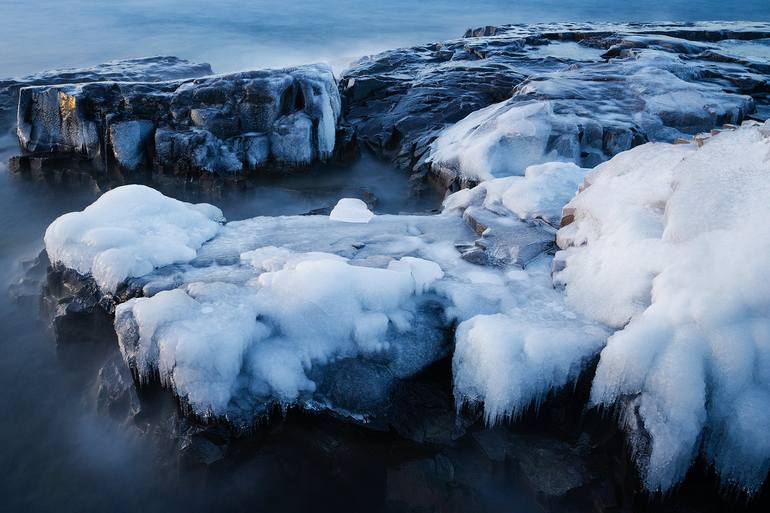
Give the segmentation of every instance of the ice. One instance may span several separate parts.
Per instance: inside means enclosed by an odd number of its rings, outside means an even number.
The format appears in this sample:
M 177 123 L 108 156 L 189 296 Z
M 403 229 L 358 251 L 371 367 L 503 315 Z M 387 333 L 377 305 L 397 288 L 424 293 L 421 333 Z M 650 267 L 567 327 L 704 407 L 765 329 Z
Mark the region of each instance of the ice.
M 488 210 L 493 211 L 508 210 L 523 220 L 540 218 L 557 227 L 561 217 L 562 208 L 574 195 L 589 170 L 579 167 L 572 163 L 550 162 L 543 164 L 530 166 L 525 169 L 523 176 L 516 176 L 487 180 L 472 189 L 464 189 L 446 198 L 444 204 L 445 209 L 465 208 L 475 205 L 481 205 Z
M 485 418 L 490 425 L 506 419 L 518 418 L 528 406 L 540 404 L 548 394 L 575 380 L 588 362 L 604 345 L 607 334 L 601 327 L 575 315 L 564 304 L 562 294 L 552 289 L 549 269 L 550 259 L 544 258 L 536 265 L 531 265 L 526 270 L 509 274 L 503 286 L 515 294 L 515 300 L 507 300 L 499 313 L 477 315 L 462 323 L 457 327 L 455 352 L 453 359 L 454 392 L 458 403 L 483 403 Z
M 368 208 L 365 202 L 359 199 L 351 198 L 341 198 L 330 213 L 330 219 L 336 221 L 352 223 L 368 223 L 374 215 Z
M 602 351 L 591 394 L 592 404 L 608 406 L 619 403 L 624 411 L 622 426 L 627 430 L 646 488 L 667 491 L 681 481 L 698 454 L 714 465 L 723 482 L 751 493 L 759 490 L 770 468 L 770 290 L 765 284 L 770 268 L 770 231 L 766 226 L 770 208 L 770 128 L 767 124 L 723 132 L 706 140 L 703 146 L 648 144 L 622 154 L 596 169 L 587 180 L 591 185 L 567 206 L 574 209 L 575 222 L 561 230 L 560 240 L 567 249 L 556 256 L 566 266 L 555 278 L 566 286 L 567 303 L 578 311 L 619 328 Z
M 241 260 L 255 267 L 253 277 L 242 283 L 192 282 L 179 289 L 160 292 L 151 297 L 135 298 L 117 307 L 115 324 L 124 358 L 145 380 L 158 373 L 162 382 L 170 386 L 200 415 L 235 415 L 239 401 L 290 404 L 302 399 L 309 400 L 317 387 L 312 377 L 315 369 L 341 360 L 362 357 L 396 359 L 400 346 L 411 339 L 405 334 L 421 323 L 413 321 L 419 306 L 417 297 L 429 291 L 433 282 L 443 276 L 438 264 L 412 257 L 391 260 L 385 269 L 355 265 L 344 258 L 326 253 L 297 253 L 276 247 L 266 247 L 244 254 Z
M 510 99 L 473 112 L 440 133 L 424 160 L 438 176 L 459 178 L 465 183 L 523 174 L 527 166 L 554 161 L 572 162 L 583 167 L 591 167 L 621 152 L 648 141 L 670 142 L 729 123 L 738 123 L 756 108 L 751 97 L 727 92 L 719 85 L 695 81 L 706 73 L 697 65 L 691 64 L 651 43 L 605 61 L 581 63 L 570 68 L 534 74 L 515 87 Z
M 502 102 L 474 112 L 444 131 L 431 147 L 430 161 L 436 165 L 447 166 L 460 169 L 463 176 L 478 181 L 488 180 L 497 177 L 523 174 L 525 168 L 529 165 L 552 160 L 547 158 L 545 154 L 551 128 L 548 119 L 551 114 L 549 104 L 545 102 L 530 102 L 522 104 L 514 104 Z
M 187 262 L 195 258 L 197 248 L 216 235 L 224 218 L 220 209 L 206 204 L 193 205 L 169 198 L 148 187 L 137 185 L 129 185 L 107 192 L 85 210 L 66 214 L 55 220 L 47 229 L 44 237 L 46 249 L 51 261 L 75 270 L 84 275 L 92 275 L 102 291 L 112 293 L 126 278 L 147 275 L 155 268 L 175 263 Z

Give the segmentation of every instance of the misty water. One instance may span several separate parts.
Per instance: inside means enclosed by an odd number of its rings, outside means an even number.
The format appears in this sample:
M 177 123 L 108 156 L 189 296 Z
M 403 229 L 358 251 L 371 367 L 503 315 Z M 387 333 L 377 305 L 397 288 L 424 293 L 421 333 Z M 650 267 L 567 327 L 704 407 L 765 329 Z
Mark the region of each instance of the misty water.
M 0 143 L 0 419 L 0 511 L 196 511 L 218 506 L 223 510 L 312 511 L 381 509 L 388 468 L 415 455 L 394 437 L 379 435 L 363 441 L 336 424 L 305 426 L 300 418 L 260 442 L 264 450 L 244 450 L 244 459 L 209 475 L 170 473 L 164 458 L 174 458 L 95 410 L 93 405 L 94 381 L 99 365 L 116 350 L 111 340 L 58 348 L 51 331 L 39 314 L 35 294 L 19 299 L 8 294 L 9 287 L 24 275 L 27 264 L 43 249 L 42 236 L 49 223 L 64 212 L 82 209 L 99 196 L 92 182 L 52 183 L 10 173 L 7 163 L 15 144 L 7 135 Z M 263 1 L 125 0 L 120 2 L 31 0 L 0 0 L 0 73 L 2 77 L 18 76 L 46 69 L 83 66 L 114 59 L 162 54 L 211 63 L 215 73 L 326 60 L 338 71 L 365 53 L 460 36 L 467 27 L 491 24 L 557 21 L 770 20 L 770 4 L 767 0 L 711 1 L 676 0 L 636 2 L 561 0 L 409 1 L 405 0 Z M 321 167 L 281 180 L 258 180 L 247 187 L 214 194 L 167 184 L 160 187 L 166 194 L 189 201 L 209 201 L 221 207 L 229 220 L 261 215 L 299 214 L 331 206 L 339 197 L 374 195 L 376 212 L 427 212 L 439 206 L 441 197 L 429 190 L 415 197 L 405 174 L 366 154 L 354 164 Z M 503 483 L 491 483 L 482 493 L 505 511 L 529 511 L 533 506 L 516 490 Z M 327 468 L 305 444 L 320 437 L 348 447 L 349 456 L 335 468 Z

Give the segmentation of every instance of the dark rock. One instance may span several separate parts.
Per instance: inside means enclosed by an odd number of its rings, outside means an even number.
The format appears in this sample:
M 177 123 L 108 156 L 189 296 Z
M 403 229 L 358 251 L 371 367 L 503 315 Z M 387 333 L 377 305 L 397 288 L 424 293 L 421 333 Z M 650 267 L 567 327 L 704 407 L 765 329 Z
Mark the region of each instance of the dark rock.
M 96 401 L 97 411 L 108 414 L 117 420 L 125 422 L 133 419 L 141 410 L 141 405 L 134 384 L 132 376 L 119 354 L 115 353 L 98 371 L 96 383 Z
M 103 82 L 25 87 L 20 91 L 17 132 L 22 149 L 28 155 L 40 158 L 55 156 L 86 160 L 102 170 L 115 161 L 123 170 L 136 170 L 149 161 L 160 170 L 175 173 L 231 174 L 272 165 L 280 168 L 302 166 L 331 157 L 334 151 L 337 121 L 340 113 L 340 101 L 334 77 L 330 69 L 320 64 L 280 70 L 257 71 L 168 82 Z
M 106 81 L 123 82 L 155 82 L 198 77 L 212 74 L 211 65 L 195 63 L 169 56 L 143 58 L 114 61 L 85 68 L 46 71 L 20 78 L 0 80 L 0 133 L 10 129 L 16 117 L 19 90 L 23 87 L 32 86 L 100 82 Z

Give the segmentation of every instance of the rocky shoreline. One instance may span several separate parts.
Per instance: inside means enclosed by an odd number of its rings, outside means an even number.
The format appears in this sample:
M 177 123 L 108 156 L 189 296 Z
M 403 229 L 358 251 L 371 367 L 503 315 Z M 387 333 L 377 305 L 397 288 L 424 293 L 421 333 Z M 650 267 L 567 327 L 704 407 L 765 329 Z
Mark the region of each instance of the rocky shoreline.
M 770 40 L 770 25 L 611 25 L 488 26 L 468 31 L 462 39 L 387 52 L 358 61 L 337 81 L 328 68 L 313 66 L 208 77 L 209 67 L 166 58 L 121 63 L 0 85 L 0 108 L 18 93 L 17 133 L 23 152 L 10 166 L 20 172 L 76 167 L 101 179 L 117 171 L 121 181 L 133 181 L 144 173 L 211 182 L 241 180 L 260 173 L 287 173 L 330 158 L 351 159 L 362 147 L 388 159 L 412 175 L 416 185 L 429 180 L 451 193 L 440 216 L 375 216 L 374 229 L 334 223 L 319 215 L 256 219 L 226 224 L 194 246 L 192 259 L 157 263 L 147 272 L 104 280 L 100 274 L 41 256 L 18 289 L 23 297 L 43 279 L 43 304 L 61 346 L 101 340 L 120 346 L 98 371 L 95 401 L 99 410 L 140 431 L 177 458 L 178 467 L 216 475 L 260 453 L 277 454 L 289 441 L 342 474 L 360 466 L 361 447 L 391 447 L 376 457 L 388 461 L 387 475 L 373 477 L 392 511 L 490 511 L 501 498 L 484 496 L 485 481 L 517 482 L 534 507 L 547 511 L 761 511 L 768 501 L 767 481 L 747 503 L 743 494 L 724 493 L 711 462 L 696 454 L 682 485 L 664 494 L 649 493 L 626 444 L 639 456 L 639 440 L 628 441 L 629 427 L 617 418 L 637 407 L 631 394 L 605 410 L 586 407 L 599 360 L 592 323 L 585 321 L 586 339 L 575 361 L 554 370 L 555 384 L 528 391 L 498 418 L 484 412 L 476 383 L 463 400 L 452 365 L 457 325 L 499 310 L 517 320 L 516 288 L 509 299 L 486 288 L 521 282 L 528 271 L 538 280 L 558 249 L 580 248 L 571 223 L 589 210 L 561 209 L 574 188 L 534 206 L 508 202 L 509 193 L 490 184 L 515 177 L 526 181 L 524 187 L 552 188 L 551 175 L 583 177 L 587 169 L 646 142 L 683 143 L 696 147 L 721 129 L 756 129 L 770 111 L 770 67 L 756 58 L 739 57 L 719 45 Z M 360 315 L 386 315 L 388 347 L 366 348 L 369 325 L 344 332 L 364 348 L 330 363 L 322 358 L 297 391 L 282 392 L 275 378 L 258 369 L 237 378 L 257 380 L 257 406 L 234 393 L 218 406 L 151 361 L 138 317 L 140 301 L 183 290 L 216 311 L 223 305 L 192 289 L 200 283 L 227 282 L 225 308 L 244 308 L 241 291 L 268 274 L 297 272 L 302 261 L 312 261 L 322 273 L 336 271 L 329 262 L 316 262 L 318 252 L 329 253 L 362 277 L 386 270 L 393 281 L 408 267 L 408 300 L 396 294 L 397 308 L 366 305 Z M 476 267 L 480 274 L 471 285 L 476 302 L 499 302 L 493 309 L 456 297 Z M 260 303 L 256 317 L 281 332 L 283 319 Z M 518 294 L 546 294 L 543 304 L 555 311 L 549 290 L 534 287 Z M 419 341 L 419 355 L 399 347 L 399 339 Z M 558 285 L 566 260 L 553 260 Z M 393 331 L 406 310 L 411 326 Z M 424 262 L 440 264 L 441 277 L 433 276 Z M 79 235 L 64 235 L 63 255 Z M 396 445 L 401 453 L 397 458 L 384 455 Z M 323 231 L 332 242 L 311 240 Z M 580 187 L 583 191 L 595 176 L 588 174 Z M 271 254 L 253 254 L 269 243 Z M 642 420 L 639 437 L 649 437 Z

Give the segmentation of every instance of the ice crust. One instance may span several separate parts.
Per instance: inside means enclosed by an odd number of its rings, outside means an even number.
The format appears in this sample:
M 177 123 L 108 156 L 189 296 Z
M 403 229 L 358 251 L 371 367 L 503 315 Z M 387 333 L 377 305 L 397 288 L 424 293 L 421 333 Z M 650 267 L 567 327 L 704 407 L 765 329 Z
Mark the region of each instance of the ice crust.
M 755 108 L 752 97 L 726 92 L 717 84 L 699 83 L 693 80 L 705 73 L 695 64 L 688 64 L 675 54 L 652 48 L 644 48 L 605 62 L 584 63 L 576 67 L 533 75 L 516 87 L 510 99 L 473 112 L 463 119 L 443 130 L 433 143 L 425 160 L 440 174 L 459 177 L 467 183 L 514 175 L 522 175 L 528 166 L 553 161 L 572 162 L 580 166 L 592 167 L 614 155 L 646 141 L 671 141 L 708 130 L 723 123 L 738 123 Z
M 770 293 L 766 278 L 770 270 L 770 230 L 767 225 L 770 208 L 770 125 L 717 134 L 697 150 L 695 145 L 648 144 L 622 154 L 592 171 L 587 182 L 591 185 L 566 206 L 574 210 L 575 222 L 559 231 L 560 244 L 567 249 L 556 255 L 565 267 L 555 279 L 566 286 L 567 303 L 577 311 L 618 328 L 602 352 L 590 398 L 594 405 L 622 405 L 623 421 L 647 489 L 665 491 L 681 481 L 696 456 L 701 455 L 717 469 L 723 481 L 752 493 L 760 488 L 770 469 Z

